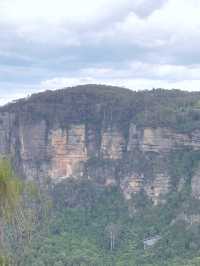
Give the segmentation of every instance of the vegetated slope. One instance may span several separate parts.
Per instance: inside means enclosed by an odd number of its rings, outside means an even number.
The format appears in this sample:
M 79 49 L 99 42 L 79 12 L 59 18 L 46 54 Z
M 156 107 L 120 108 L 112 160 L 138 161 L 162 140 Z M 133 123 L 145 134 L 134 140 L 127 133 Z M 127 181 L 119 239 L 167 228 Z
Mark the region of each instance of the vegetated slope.
M 7 111 L 16 113 L 28 120 L 26 121 L 45 118 L 51 125 L 55 120 L 61 123 L 72 122 L 85 122 L 94 120 L 99 122 L 106 117 L 109 121 L 111 118 L 115 121 L 122 122 L 126 119 L 133 120 L 137 125 L 166 126 L 170 126 L 182 130 L 190 130 L 199 126 L 198 120 L 200 104 L 199 102 L 200 96 L 200 92 L 187 92 L 176 90 L 172 90 L 154 89 L 150 91 L 139 91 L 137 92 L 122 88 L 109 86 L 97 85 L 84 85 L 80 86 L 54 91 L 47 91 L 33 95 L 27 98 L 16 101 L 1 108 L 3 112 Z M 112 116 L 108 117 L 112 112 Z
M 0 108 L 1 119 L 0 152 L 3 154 L 10 153 L 17 171 L 27 179 L 37 180 L 44 186 L 47 182 L 53 201 L 52 214 L 46 218 L 46 227 L 35 228 L 31 241 L 21 253 L 21 265 L 49 265 L 155 265 L 198 265 L 200 242 L 200 211 L 199 207 L 200 193 L 200 93 L 196 92 L 191 93 L 175 90 L 169 91 L 160 89 L 149 91 L 134 92 L 123 88 L 95 85 L 86 85 L 55 91 L 49 91 L 33 95 L 27 99 L 23 99 Z

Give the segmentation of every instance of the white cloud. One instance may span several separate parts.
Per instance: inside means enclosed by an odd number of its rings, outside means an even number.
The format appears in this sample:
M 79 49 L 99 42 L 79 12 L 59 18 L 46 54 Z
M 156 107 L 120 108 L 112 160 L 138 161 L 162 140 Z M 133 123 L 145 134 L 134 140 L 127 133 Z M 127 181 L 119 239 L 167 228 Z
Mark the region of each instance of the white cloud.
M 78 45 L 82 41 L 84 37 L 91 41 L 90 36 L 95 38 L 102 35 L 107 28 L 112 28 L 114 24 L 124 20 L 131 12 L 138 15 L 148 15 L 156 9 L 161 7 L 166 0 L 118 0 L 116 4 L 116 0 L 83 0 L 85 1 L 77 0 L 41 0 L 1 0 L 0 7 L 0 22 L 5 28 L 9 25 L 10 29 L 19 36 L 19 37 L 29 41 L 40 42 L 50 42 L 57 43 L 62 40 L 62 43 L 68 45 Z
M 134 12 L 130 12 L 123 20 L 119 21 L 113 25 L 110 25 L 107 29 L 100 33 L 108 39 L 109 37 L 116 41 L 116 37 L 117 38 L 126 42 L 137 44 L 138 46 L 155 49 L 158 48 L 166 48 L 170 49 L 177 48 L 181 50 L 185 48 L 187 49 L 190 44 L 194 45 L 196 42 L 200 43 L 200 20 L 199 16 L 200 10 L 200 1 L 192 0 L 169 0 L 162 8 L 158 9 L 145 19 L 138 16 Z
M 133 10 L 137 13 L 143 15 L 148 15 L 153 10 L 158 7 L 159 8 L 165 0 L 153 0 L 149 1 L 145 0 L 116 0 L 96 0 L 97 1 L 90 0 L 86 0 L 82 1 L 78 0 L 36 0 L 32 1 L 22 0 L 1 0 L 0 8 L 1 12 L 1 19 L 17 22 L 32 21 L 39 20 L 44 21 L 55 22 L 59 22 L 64 21 L 78 23 L 76 22 L 83 23 L 92 20 L 92 21 L 105 19 L 107 17 L 112 17 L 121 14 L 125 14 Z
M 119 79 L 115 78 L 103 79 L 94 78 L 92 77 L 66 78 L 62 77 L 64 78 L 55 78 L 51 80 L 47 80 L 42 82 L 39 87 L 38 91 L 46 90 L 50 89 L 51 90 L 73 86 L 79 85 L 90 84 L 99 84 L 114 85 L 122 87 L 125 87 L 134 90 L 149 90 L 153 88 L 177 89 L 193 91 L 199 91 L 200 89 L 200 80 L 188 80 L 176 81 L 170 82 L 166 80 L 159 80 L 139 78 L 134 79 L 136 78 Z
M 199 52 L 200 38 L 200 0 L 86 0 L 41 0 L 1 0 L 0 5 L 0 94 L 3 87 L 12 89 L 12 94 L 20 91 L 19 95 L 25 95 L 31 92 L 52 88 L 59 88 L 78 84 L 97 83 L 113 84 L 138 89 L 151 89 L 152 87 L 177 88 L 196 90 L 200 88 L 200 56 Z M 20 87 L 24 89 L 21 94 Z
M 126 69 L 98 68 L 93 68 L 81 69 L 78 74 L 72 77 L 59 77 L 42 81 L 39 86 L 42 89 L 53 89 L 66 87 L 70 86 L 74 86 L 80 84 L 102 84 L 115 85 L 124 87 L 128 87 L 134 90 L 150 89 L 154 87 L 156 88 L 160 87 L 168 89 L 174 88 L 178 89 L 189 90 L 200 90 L 200 66 L 190 66 L 188 67 L 182 66 L 150 64 L 143 64 L 138 62 L 130 64 Z

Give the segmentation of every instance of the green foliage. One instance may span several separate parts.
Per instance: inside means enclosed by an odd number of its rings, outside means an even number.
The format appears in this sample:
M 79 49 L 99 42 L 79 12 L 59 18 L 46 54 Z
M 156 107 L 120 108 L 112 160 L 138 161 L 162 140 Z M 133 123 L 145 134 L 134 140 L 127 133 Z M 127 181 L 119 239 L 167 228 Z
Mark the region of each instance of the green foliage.
M 0 266 L 9 266 L 10 265 L 8 257 L 7 257 L 4 255 L 0 255 Z
M 0 161 L 0 265 L 2 266 L 6 266 L 10 265 L 10 264 L 7 253 L 5 247 L 6 247 L 5 228 L 5 223 L 11 222 L 14 217 L 16 217 L 18 208 L 19 208 L 21 202 L 22 190 L 23 189 L 22 184 L 15 176 L 10 163 L 8 159 L 2 158 Z
M 200 213 L 199 201 L 191 198 L 189 188 L 191 178 L 198 164 L 200 157 L 199 152 L 186 149 L 169 155 L 168 162 L 170 167 L 169 171 L 175 181 L 183 177 L 186 181 L 185 185 L 179 193 L 175 190 L 166 196 L 166 204 L 154 206 L 145 193 L 135 194 L 129 202 L 125 201 L 119 189 L 115 186 L 107 188 L 100 183 L 89 180 L 67 180 L 52 187 L 50 191 L 46 189 L 36 188 L 34 184 L 29 184 L 25 194 L 26 204 L 23 205 L 27 220 L 27 226 L 30 233 L 28 239 L 23 239 L 20 243 L 19 239 L 13 239 L 13 244 L 11 250 L 15 253 L 14 257 L 19 266 L 34 265 L 48 266 L 61 265 L 77 266 L 81 265 L 88 266 L 125 266 L 136 266 L 140 265 L 149 266 L 165 266 L 198 265 L 199 261 L 200 237 L 200 225 L 187 223 L 184 219 L 178 219 L 182 215 L 191 215 Z M 159 240 L 152 246 L 144 249 L 144 239 L 150 239 L 159 236 Z M 48 211 L 49 201 L 52 208 Z M 49 195 L 53 197 L 52 202 Z
M 188 206 L 195 203 L 190 202 L 189 198 L 174 193 L 170 195 L 164 207 L 160 206 L 153 206 L 144 195 L 135 195 L 132 200 L 135 204 L 125 202 L 120 192 L 116 187 L 108 188 L 99 188 L 99 185 L 84 181 L 74 183 L 69 180 L 55 186 L 52 192 L 54 196 L 58 193 L 59 197 L 54 203 L 54 208 L 48 218 L 48 230 L 44 227 L 36 227 L 39 229 L 34 231 L 31 240 L 24 248 L 23 252 L 20 256 L 20 261 L 19 265 L 23 266 L 28 265 L 49 265 L 47 266 L 60 265 L 109 266 L 113 265 L 120 266 L 125 265 L 135 266 L 142 265 L 146 266 L 191 265 L 188 263 L 196 263 L 193 257 L 198 256 L 198 250 L 200 247 L 200 232 L 198 227 L 189 227 L 183 222 L 176 223 L 176 218 L 178 214 Z M 153 237 L 157 235 L 160 235 L 160 240 L 152 247 L 144 249 L 144 239 Z M 130 215 L 129 203 L 137 209 Z M 69 190 L 74 192 L 76 196 L 71 202 Z M 96 201 L 92 195 L 97 192 Z
M 27 99 L 22 99 L 16 102 L 1 108 L 1 112 L 14 112 L 17 118 L 27 123 L 34 123 L 38 121 L 45 120 L 50 128 L 55 122 L 60 124 L 64 129 L 70 123 L 77 123 L 94 124 L 98 130 L 102 126 L 114 125 L 120 128 L 126 136 L 128 133 L 128 123 L 133 122 L 138 126 L 148 126 L 157 127 L 159 126 L 170 127 L 182 132 L 188 132 L 200 127 L 200 113 L 199 106 L 200 92 L 194 92 L 190 93 L 177 90 L 154 89 L 151 91 L 143 91 L 135 92 L 127 89 L 109 86 L 95 85 L 85 85 L 54 91 L 47 91 L 43 93 L 35 94 Z
M 1 159 L 0 162 L 0 218 L 10 218 L 18 204 L 19 203 L 22 192 L 22 183 L 15 177 L 9 161 L 5 159 Z

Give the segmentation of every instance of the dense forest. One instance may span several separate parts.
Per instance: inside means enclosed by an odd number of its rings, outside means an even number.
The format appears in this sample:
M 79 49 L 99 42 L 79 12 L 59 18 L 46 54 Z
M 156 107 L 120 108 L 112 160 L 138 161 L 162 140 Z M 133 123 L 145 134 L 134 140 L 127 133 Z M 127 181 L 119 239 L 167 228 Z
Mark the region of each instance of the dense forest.
M 6 243 L 6 255 L 8 259 L 8 265 L 46 265 L 50 266 L 57 265 L 61 266 L 84 265 L 129 265 L 133 266 L 140 265 L 156 266 L 167 265 L 181 266 L 182 265 L 199 265 L 200 257 L 199 251 L 200 245 L 200 229 L 199 225 L 195 225 L 189 226 L 179 221 L 172 221 L 176 214 L 183 210 L 186 212 L 197 211 L 199 208 L 199 203 L 191 199 L 186 191 L 179 195 L 175 194 L 169 195 L 168 202 L 165 206 L 154 206 L 146 198 L 139 195 L 135 195 L 132 200 L 134 202 L 125 202 L 120 192 L 115 188 L 109 189 L 105 189 L 87 181 L 76 182 L 68 180 L 46 191 L 40 191 L 34 187 L 32 183 L 28 185 L 29 191 L 31 185 L 31 193 L 26 191 L 25 195 L 26 203 L 22 202 L 23 206 L 24 218 L 18 225 L 18 221 L 8 223 L 6 227 L 6 236 L 4 240 Z M 145 245 L 145 241 L 156 238 L 155 237 L 159 236 L 158 240 L 152 246 Z M 69 198 L 66 202 L 66 194 Z
M 1 212 L 1 218 L 5 217 L 2 261 L 2 265 L 19 265 L 23 266 L 30 265 L 52 266 L 57 265 L 69 266 L 124 265 L 136 266 L 141 265 L 156 266 L 167 265 L 180 266 L 184 265 L 191 266 L 200 264 L 200 227 L 198 223 L 190 225 L 174 218 L 181 212 L 193 214 L 200 213 L 199 201 L 191 198 L 188 185 L 178 194 L 174 192 L 167 196 L 167 204 L 155 206 L 144 194 L 135 194 L 129 202 L 125 201 L 121 193 L 117 187 L 106 188 L 88 180 L 67 180 L 55 185 L 49 181 L 42 187 L 38 187 L 36 183 L 28 182 L 24 183 L 14 178 L 14 174 L 7 162 L 3 160 L 1 164 L 0 179 L 1 194 L 6 203 L 5 205 L 1 199 L 1 210 L 10 210 L 11 212 Z M 191 176 L 197 162 L 200 158 L 200 154 L 190 154 L 187 150 L 186 154 L 174 154 L 170 170 L 177 176 L 181 174 Z M 4 192 L 5 183 L 9 184 Z
M 147 126 L 164 126 L 174 128 L 181 132 L 189 132 L 194 129 L 200 128 L 200 92 L 186 92 L 179 90 L 175 90 L 153 89 L 149 91 L 134 91 L 127 89 L 118 87 L 99 85 L 84 85 L 53 91 L 47 91 L 31 95 L 27 98 L 21 99 L 6 105 L 0 108 L 0 112 L 13 112 L 19 119 L 30 123 L 35 121 L 44 119 L 50 127 L 57 121 L 63 128 L 67 122 L 86 123 L 90 122 L 100 124 L 104 121 L 106 123 L 116 123 L 123 128 L 126 128 L 126 123 L 132 121 L 140 127 Z

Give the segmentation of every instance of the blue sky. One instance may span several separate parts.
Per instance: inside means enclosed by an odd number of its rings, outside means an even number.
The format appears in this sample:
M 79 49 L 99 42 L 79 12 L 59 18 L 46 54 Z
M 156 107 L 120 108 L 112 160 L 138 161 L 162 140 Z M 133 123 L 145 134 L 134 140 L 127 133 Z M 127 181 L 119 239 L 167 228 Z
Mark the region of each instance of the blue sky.
M 188 90 L 200 90 L 200 84 L 200 0 L 80 0 L 0 0 L 0 104 L 36 92 L 48 89 L 55 89 L 79 84 L 94 83 L 117 85 L 127 87 L 134 90 L 149 89 L 154 87 L 177 88 Z

